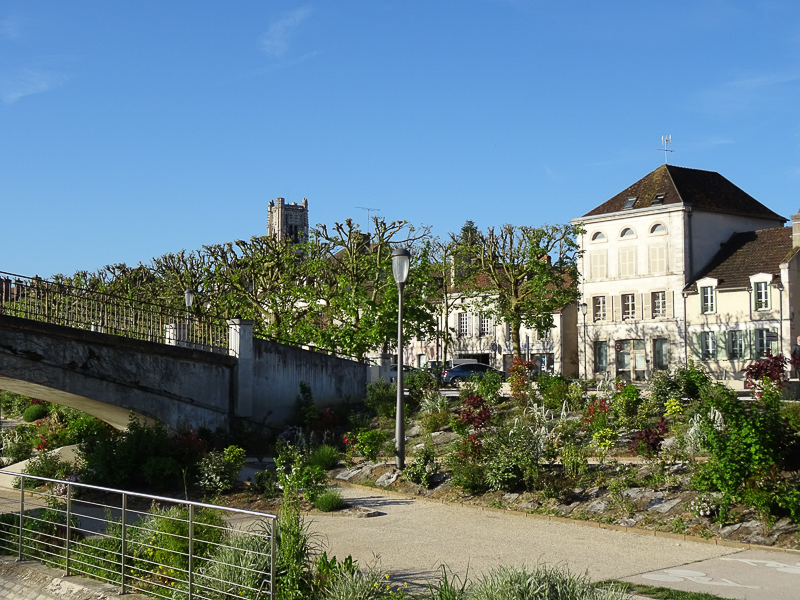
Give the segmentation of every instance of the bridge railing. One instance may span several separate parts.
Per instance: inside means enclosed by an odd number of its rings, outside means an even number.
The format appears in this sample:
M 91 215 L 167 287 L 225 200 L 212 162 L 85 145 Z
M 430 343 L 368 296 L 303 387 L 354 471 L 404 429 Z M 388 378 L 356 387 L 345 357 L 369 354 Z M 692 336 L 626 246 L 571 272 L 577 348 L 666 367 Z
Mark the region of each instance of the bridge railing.
M 228 354 L 229 343 L 229 328 L 224 320 L 199 318 L 184 311 L 87 290 L 56 282 L 48 281 L 37 277 L 31 278 L 0 271 L 0 313 L 43 322 L 154 342 Z
M 3 489 L 0 495 L 0 553 L 10 555 L 19 560 L 35 560 L 64 571 L 65 576 L 76 574 L 87 576 L 119 587 L 119 593 L 136 592 L 173 600 L 274 599 L 277 538 L 277 520 L 276 515 L 100 487 L 74 482 L 0 471 L 0 475 L 19 477 L 17 490 Z

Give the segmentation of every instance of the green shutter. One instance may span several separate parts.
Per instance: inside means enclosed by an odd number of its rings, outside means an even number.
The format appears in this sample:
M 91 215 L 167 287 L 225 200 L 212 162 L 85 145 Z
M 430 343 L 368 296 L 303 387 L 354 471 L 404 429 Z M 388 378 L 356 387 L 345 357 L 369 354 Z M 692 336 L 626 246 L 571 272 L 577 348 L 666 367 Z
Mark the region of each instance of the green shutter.
M 725 331 L 717 331 L 716 334 L 716 356 L 717 360 L 728 360 L 728 344 L 727 335 Z
M 692 337 L 691 355 L 695 361 L 702 360 L 702 341 L 700 332 L 695 332 Z

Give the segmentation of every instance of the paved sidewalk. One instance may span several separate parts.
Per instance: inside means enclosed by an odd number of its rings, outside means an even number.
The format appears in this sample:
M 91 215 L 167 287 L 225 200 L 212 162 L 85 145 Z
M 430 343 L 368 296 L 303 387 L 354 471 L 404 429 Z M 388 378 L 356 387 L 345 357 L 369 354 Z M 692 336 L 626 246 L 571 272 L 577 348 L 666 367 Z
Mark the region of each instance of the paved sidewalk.
M 725 597 L 758 600 L 788 600 L 800 597 L 800 555 L 761 551 L 745 551 L 731 547 L 637 534 L 504 514 L 461 506 L 411 499 L 342 486 L 342 494 L 351 503 L 377 510 L 380 516 L 367 518 L 315 515 L 309 529 L 327 541 L 328 554 L 342 558 L 350 554 L 363 565 L 379 562 L 382 569 L 401 581 L 421 583 L 438 575 L 439 565 L 444 564 L 463 577 L 468 571 L 472 577 L 501 565 L 535 565 L 539 563 L 565 566 L 574 572 L 587 573 L 592 580 L 615 579 L 714 594 Z M 753 556 L 749 563 L 739 561 Z

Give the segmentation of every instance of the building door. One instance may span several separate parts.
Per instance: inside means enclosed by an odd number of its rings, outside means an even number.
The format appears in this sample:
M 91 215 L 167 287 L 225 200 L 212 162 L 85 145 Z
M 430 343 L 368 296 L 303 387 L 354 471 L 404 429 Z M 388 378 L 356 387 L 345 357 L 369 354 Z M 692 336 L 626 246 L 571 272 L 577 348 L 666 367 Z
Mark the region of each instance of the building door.
M 644 340 L 638 339 L 628 340 L 619 340 L 615 343 L 616 357 L 616 367 L 617 375 L 630 382 L 643 382 L 645 378 L 646 363 L 645 350 L 645 344 Z

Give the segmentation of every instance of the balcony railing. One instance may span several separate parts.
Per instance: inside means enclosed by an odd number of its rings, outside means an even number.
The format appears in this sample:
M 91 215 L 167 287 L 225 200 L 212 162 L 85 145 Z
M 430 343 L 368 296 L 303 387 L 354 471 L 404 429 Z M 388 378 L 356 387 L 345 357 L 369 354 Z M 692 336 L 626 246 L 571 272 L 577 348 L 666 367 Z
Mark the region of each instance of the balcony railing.
M 0 471 L 0 475 L 18 477 L 18 490 L 0 490 L 0 553 L 10 554 L 20 560 L 35 560 L 64 571 L 65 576 L 79 574 L 118 586 L 120 594 L 136 592 L 174 600 L 218 600 L 240 598 L 255 600 L 275 597 L 275 572 L 277 521 L 275 515 L 99 487 L 73 482 Z
M 228 354 L 229 327 L 223 319 L 199 318 L 184 311 L 87 290 L 60 283 L 47 281 L 37 277 L 31 278 L 0 271 L 0 314 L 142 340 Z

